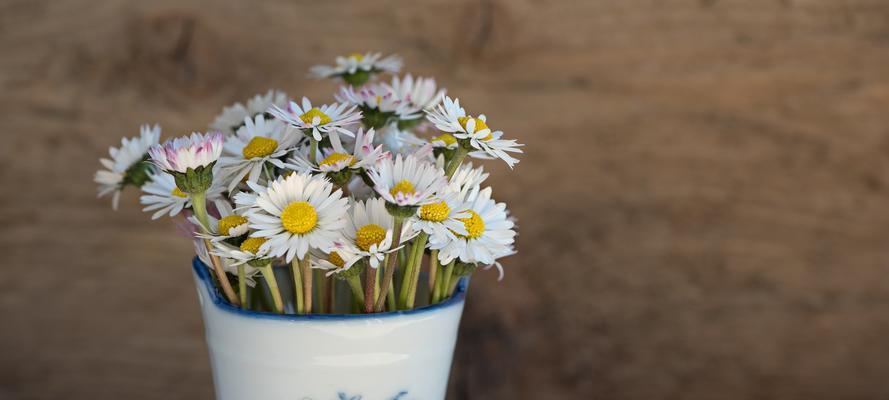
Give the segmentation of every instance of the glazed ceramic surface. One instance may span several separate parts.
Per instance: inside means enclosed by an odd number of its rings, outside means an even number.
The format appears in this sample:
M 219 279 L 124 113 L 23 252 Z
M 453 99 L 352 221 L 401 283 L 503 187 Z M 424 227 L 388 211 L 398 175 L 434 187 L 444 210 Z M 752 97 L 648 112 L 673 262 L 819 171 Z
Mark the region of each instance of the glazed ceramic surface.
M 213 372 L 217 400 L 439 400 L 444 399 L 459 324 L 464 304 L 466 282 L 462 281 L 453 297 L 445 302 L 413 310 L 369 315 L 313 315 L 307 316 L 285 315 L 244 311 L 225 302 L 214 288 L 206 266 L 195 258 L 193 269 L 203 316 Z

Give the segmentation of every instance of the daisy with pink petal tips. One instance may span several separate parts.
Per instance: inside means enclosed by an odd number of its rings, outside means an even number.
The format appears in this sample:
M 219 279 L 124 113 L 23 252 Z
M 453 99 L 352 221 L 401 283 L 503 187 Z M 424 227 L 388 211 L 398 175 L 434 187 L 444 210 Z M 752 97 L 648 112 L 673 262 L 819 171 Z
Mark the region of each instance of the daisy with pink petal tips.
M 180 191 L 189 195 L 195 215 L 201 223 L 203 232 L 209 232 L 209 222 L 206 210 L 206 192 L 211 187 L 213 180 L 213 168 L 221 154 L 224 138 L 221 132 L 213 132 L 205 134 L 195 133 L 191 135 L 169 140 L 162 145 L 153 146 L 149 151 L 153 163 L 163 170 L 173 176 L 177 187 Z
M 201 167 L 206 168 L 219 159 L 222 151 L 224 138 L 222 132 L 212 132 L 205 134 L 195 132 L 190 135 L 169 140 L 161 145 L 153 146 L 148 150 L 153 162 L 161 169 L 170 172 L 186 173 L 189 169 L 196 170 Z

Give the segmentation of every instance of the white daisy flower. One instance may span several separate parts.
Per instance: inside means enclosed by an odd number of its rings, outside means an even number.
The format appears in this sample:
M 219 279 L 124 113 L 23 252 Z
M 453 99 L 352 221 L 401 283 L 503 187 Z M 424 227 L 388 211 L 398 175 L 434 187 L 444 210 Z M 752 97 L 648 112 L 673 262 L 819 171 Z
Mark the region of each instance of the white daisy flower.
M 250 263 L 253 261 L 270 261 L 269 249 L 265 245 L 269 239 L 265 238 L 255 237 L 252 236 L 247 238 L 237 247 L 224 241 L 211 242 L 214 247 L 212 254 L 231 260 L 231 265 L 236 266 Z
M 224 108 L 222 113 L 216 117 L 214 121 L 209 127 L 213 130 L 218 131 L 228 134 L 234 134 L 244 123 L 245 118 L 253 118 L 264 113 L 273 106 L 286 107 L 288 100 L 288 96 L 283 91 L 277 90 L 269 90 L 265 95 L 258 94 L 247 100 L 246 106 L 238 102 Z
M 217 161 L 222 151 L 224 136 L 219 132 L 213 132 L 202 134 L 196 132 L 189 136 L 185 136 L 166 141 L 163 145 L 154 145 L 148 151 L 154 163 L 162 170 L 184 173 L 189 169 L 195 170 L 209 166 Z
M 217 199 L 214 203 L 220 216 L 219 220 L 209 215 L 208 220 L 210 224 L 209 234 L 205 233 L 197 233 L 196 236 L 213 242 L 224 241 L 231 239 L 241 238 L 249 233 L 249 222 L 247 218 L 235 212 L 227 199 Z M 194 215 L 188 219 L 194 224 L 198 226 L 199 222 Z
M 321 269 L 327 271 L 326 276 L 343 273 L 350 270 L 355 264 L 363 259 L 362 252 L 357 247 L 351 246 L 347 246 L 344 241 L 339 241 L 330 249 L 326 253 L 319 250 L 311 250 L 311 267 L 317 269 Z
M 352 53 L 345 57 L 337 57 L 334 66 L 322 65 L 318 65 L 311 68 L 310 72 L 310 76 L 317 78 L 325 78 L 340 77 L 354 85 L 358 85 L 362 84 L 369 79 L 370 74 L 383 72 L 396 73 L 400 71 L 402 64 L 401 58 L 393 55 L 383 58 L 382 54 L 369 52 L 364 54 L 358 53 Z
M 356 201 L 351 206 L 347 225 L 343 230 L 344 241 L 338 241 L 336 246 L 340 251 L 341 255 L 357 255 L 367 258 L 370 266 L 375 269 L 381 265 L 386 255 L 401 248 L 401 244 L 409 240 L 416 234 L 408 227 L 402 229 L 400 242 L 393 246 L 393 240 L 394 218 L 387 212 L 385 201 L 380 198 L 363 201 Z
M 453 239 L 441 240 L 441 237 L 429 240 L 431 249 L 439 250 L 439 258 L 443 265 L 457 259 L 462 263 L 489 265 L 494 264 L 497 258 L 507 254 L 510 250 L 516 234 L 513 228 L 515 224 L 507 218 L 506 205 L 502 203 L 497 203 L 491 199 L 491 188 L 471 192 L 467 199 L 469 217 L 458 219 L 463 223 L 466 234 L 457 233 Z
M 144 193 L 140 198 L 140 203 L 145 206 L 144 212 L 155 211 L 151 218 L 153 220 L 157 219 L 166 214 L 170 217 L 176 216 L 185 208 L 190 208 L 192 205 L 190 196 L 179 189 L 176 184 L 173 176 L 164 172 L 149 173 L 149 181 L 143 185 L 141 189 Z M 205 194 L 208 200 L 221 199 L 224 188 L 218 185 L 212 185 Z
M 443 102 L 427 113 L 427 119 L 434 124 L 436 128 L 451 134 L 460 141 L 464 141 L 473 149 L 481 151 L 492 157 L 504 160 L 511 168 L 520 161 L 508 153 L 522 153 L 521 145 L 514 140 L 502 139 L 503 131 L 493 131 L 488 127 L 486 116 L 482 114 L 477 117 L 469 116 L 459 104 L 459 100 L 454 100 L 444 95 Z
M 221 257 L 220 261 L 225 272 L 234 275 L 238 275 L 238 266 L 244 264 L 246 282 L 247 286 L 254 287 L 256 283 L 254 277 L 261 271 L 243 263 L 238 263 L 233 257 L 228 257 L 229 253 L 229 249 L 234 249 L 234 247 L 226 244 L 224 248 L 219 248 L 214 245 L 214 249 L 213 254 Z M 195 239 L 193 243 L 198 258 L 213 272 L 212 261 L 210 258 L 210 254 L 203 240 Z
M 301 136 L 277 119 L 267 119 L 262 115 L 257 115 L 255 119 L 245 118 L 244 125 L 238 129 L 237 133 L 226 140 L 223 147 L 223 155 L 219 160 L 220 179 L 228 183 L 228 190 L 231 191 L 246 178 L 248 182 L 257 182 L 267 163 L 279 168 L 284 168 L 285 164 L 280 159 L 299 143 Z
M 358 106 L 363 112 L 374 109 L 384 113 L 390 113 L 394 114 L 399 113 L 401 108 L 403 107 L 395 92 L 388 86 L 383 84 L 369 84 L 358 88 L 354 88 L 350 86 L 342 86 L 337 94 L 335 94 L 335 98 L 338 102 Z
M 251 229 L 255 230 L 254 236 L 269 239 L 262 247 L 268 249 L 271 256 L 284 256 L 289 263 L 295 257 L 303 259 L 310 248 L 324 250 L 333 246 L 334 241 L 341 237 L 340 231 L 347 224 L 348 198 L 343 198 L 341 190 L 333 191 L 333 184 L 321 176 L 293 173 L 286 177 L 280 177 L 267 187 L 249 184 L 256 194 L 238 194 L 235 199 L 237 205 L 247 204 L 244 214 L 249 220 Z
M 396 122 L 402 120 L 415 120 L 420 118 L 423 114 L 410 109 L 410 104 L 399 99 L 392 88 L 384 84 L 369 84 L 356 89 L 345 85 L 335 97 L 337 101 L 355 105 L 361 110 L 365 126 L 379 129 L 387 125 L 391 122 Z
M 361 120 L 361 114 L 356 105 L 349 108 L 349 104 L 339 104 L 335 103 L 314 108 L 308 98 L 303 97 L 301 105 L 291 101 L 286 109 L 276 106 L 268 110 L 270 114 L 305 132 L 317 141 L 323 140 L 322 134 L 327 134 L 334 143 L 339 141 L 338 132 L 349 136 L 353 135 L 345 127 L 355 124 Z
M 436 81 L 432 78 L 423 78 L 419 77 L 415 80 L 409 73 L 403 79 L 393 78 L 389 88 L 394 92 L 402 107 L 402 111 L 408 115 L 416 116 L 412 118 L 401 118 L 408 119 L 419 118 L 424 110 L 430 110 L 440 102 L 445 93 L 444 89 L 437 90 Z
M 146 124 L 140 127 L 140 136 L 131 138 L 122 138 L 120 148 L 113 147 L 109 148 L 110 159 L 103 158 L 99 161 L 105 169 L 97 171 L 94 178 L 95 182 L 99 184 L 98 196 L 102 197 L 112 192 L 112 206 L 115 211 L 118 207 L 120 194 L 123 188 L 129 184 L 140 187 L 147 181 L 147 173 L 151 166 L 147 162 L 147 150 L 158 143 L 161 131 L 159 125 L 150 126 Z
M 288 161 L 288 167 L 299 172 L 313 171 L 327 173 L 336 173 L 347 169 L 358 170 L 376 165 L 384 156 L 381 144 L 373 147 L 374 129 L 372 128 L 365 132 L 362 127 L 355 134 L 356 138 L 352 153 L 345 149 L 340 142 L 332 143 L 332 147 L 323 149 L 316 154 L 316 160 L 309 160 L 310 157 L 306 148 L 299 149 Z
M 418 206 L 434 202 L 434 194 L 440 190 L 446 183 L 443 171 L 430 162 L 421 161 L 415 156 L 405 156 L 397 155 L 395 159 L 384 159 L 378 164 L 377 168 L 368 172 L 369 177 L 374 183 L 374 188 L 380 196 L 388 202 L 400 206 Z
M 455 234 L 467 235 L 462 219 L 472 216 L 468 212 L 468 205 L 462 201 L 464 197 L 459 192 L 453 191 L 446 187 L 436 197 L 437 201 L 421 206 L 416 216 L 411 221 L 411 229 L 417 233 L 421 231 L 429 235 L 432 241 L 443 242 L 456 239 Z

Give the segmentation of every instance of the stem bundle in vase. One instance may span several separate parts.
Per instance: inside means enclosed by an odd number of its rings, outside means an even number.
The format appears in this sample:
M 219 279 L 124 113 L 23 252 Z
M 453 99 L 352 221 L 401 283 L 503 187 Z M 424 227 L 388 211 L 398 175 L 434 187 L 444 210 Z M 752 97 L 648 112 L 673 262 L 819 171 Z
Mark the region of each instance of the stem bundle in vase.
M 282 91 L 272 91 L 226 108 L 212 123 L 209 133 L 196 133 L 160 143 L 160 127 L 143 126 L 139 137 L 123 139 L 120 148 L 112 148 L 96 178 L 102 195 L 111 194 L 116 209 L 120 192 L 127 186 L 137 186 L 144 192 L 140 199 L 153 218 L 182 216 L 193 228 L 196 253 L 212 271 L 214 284 L 230 304 L 251 311 L 281 313 L 373 313 L 404 310 L 444 301 L 453 293 L 458 281 L 482 267 L 496 266 L 503 275 L 498 259 L 514 253 L 515 228 L 504 204 L 493 201 L 491 188 L 483 185 L 488 175 L 470 159 L 500 159 L 512 168 L 522 145 L 491 128 L 485 114 L 470 113 L 438 87 L 434 79 L 394 76 L 387 82 L 380 77 L 400 72 L 401 59 L 369 53 L 338 58 L 337 65 L 313 67 L 313 75 L 343 81 L 333 103 L 319 105 L 306 98 L 291 100 Z

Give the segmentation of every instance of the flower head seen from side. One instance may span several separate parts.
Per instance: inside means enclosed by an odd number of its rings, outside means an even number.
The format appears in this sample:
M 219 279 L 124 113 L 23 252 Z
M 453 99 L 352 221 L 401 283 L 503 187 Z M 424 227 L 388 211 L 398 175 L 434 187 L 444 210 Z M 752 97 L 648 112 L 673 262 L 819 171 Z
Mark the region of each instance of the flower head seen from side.
M 217 241 L 211 242 L 214 248 L 212 254 L 231 260 L 231 264 L 235 266 L 247 264 L 253 266 L 261 266 L 266 265 L 271 262 L 269 254 L 269 250 L 265 245 L 268 239 L 253 236 L 249 236 L 237 246 L 225 241 Z
M 347 245 L 344 240 L 336 241 L 333 246 L 325 252 L 320 250 L 314 250 L 310 252 L 312 256 L 311 258 L 312 268 L 321 269 L 327 271 L 326 276 L 336 275 L 339 277 L 346 277 L 347 275 L 360 274 L 361 268 L 351 269 L 362 264 L 358 263 L 365 258 L 362 251 L 353 245 Z
M 236 204 L 247 204 L 244 214 L 248 219 L 251 228 L 255 231 L 253 236 L 269 240 L 263 245 L 273 257 L 284 256 L 289 263 L 295 258 L 303 259 L 310 249 L 329 249 L 341 235 L 340 231 L 347 225 L 348 198 L 343 198 L 340 190 L 333 191 L 333 184 L 323 177 L 295 173 L 279 178 L 266 187 L 250 184 L 256 194 L 236 197 Z
M 159 126 L 141 125 L 140 130 L 140 136 L 131 138 L 122 138 L 120 148 L 110 147 L 109 152 L 110 159 L 102 158 L 100 162 L 104 168 L 96 172 L 94 181 L 99 184 L 98 196 L 101 197 L 112 193 L 112 207 L 115 211 L 118 207 L 120 194 L 124 187 L 130 185 L 141 187 L 148 181 L 152 168 L 148 160 L 148 150 L 158 143 L 161 131 Z
M 487 188 L 480 190 L 475 190 L 467 196 L 468 216 L 458 219 L 464 226 L 465 233 L 455 232 L 454 238 L 430 238 L 430 249 L 439 250 L 439 258 L 443 265 L 455 260 L 462 263 L 471 264 L 491 265 L 495 263 L 496 259 L 509 253 L 512 248 L 516 234 L 514 228 L 514 224 L 507 216 L 505 203 L 496 203 L 491 197 L 491 188 Z
M 210 187 L 213 177 L 212 171 L 216 162 L 220 157 L 223 145 L 223 135 L 218 131 L 205 134 L 195 133 L 191 135 L 169 140 L 162 145 L 154 145 L 148 150 L 153 163 L 159 168 L 173 175 L 180 190 L 189 194 L 203 192 Z
M 434 195 L 447 183 L 442 171 L 430 162 L 423 161 L 412 155 L 404 157 L 397 155 L 394 160 L 390 158 L 380 162 L 375 170 L 371 170 L 368 175 L 374 184 L 374 188 L 382 198 L 393 205 L 403 207 L 417 207 L 435 201 Z
M 310 76 L 317 78 L 340 78 L 351 85 L 356 86 L 360 86 L 369 80 L 374 74 L 381 73 L 398 73 L 402 66 L 402 61 L 400 57 L 393 55 L 383 57 L 381 53 L 370 52 L 366 53 L 352 53 L 344 57 L 340 56 L 336 57 L 334 66 L 324 65 L 316 65 L 310 69 Z
M 246 217 L 234 211 L 231 204 L 228 199 L 219 199 L 214 202 L 219 214 L 219 218 L 209 217 L 209 233 L 196 233 L 197 237 L 215 242 L 220 241 L 227 241 L 231 244 L 238 244 L 245 239 L 249 231 L 249 222 Z M 188 219 L 197 226 L 200 222 L 193 216 Z
M 437 87 L 435 79 L 419 77 L 415 79 L 409 73 L 403 78 L 394 77 L 388 86 L 395 95 L 401 106 L 399 117 L 401 120 L 399 123 L 401 128 L 407 128 L 416 124 L 422 121 L 421 117 L 424 111 L 432 110 L 436 105 L 440 103 L 446 91 Z
M 143 194 L 140 198 L 140 203 L 144 206 L 143 211 L 148 212 L 153 212 L 151 219 L 157 219 L 164 215 L 171 217 L 178 215 L 183 209 L 190 208 L 192 204 L 190 196 L 178 188 L 173 176 L 164 172 L 149 173 L 149 181 L 141 187 Z M 224 189 L 218 185 L 213 185 L 207 190 L 206 197 L 212 200 L 221 198 Z
M 288 100 L 287 94 L 279 90 L 270 90 L 264 94 L 258 94 L 247 100 L 246 105 L 238 102 L 224 108 L 222 113 L 216 117 L 214 121 L 210 126 L 211 130 L 222 132 L 227 135 L 234 134 L 244 124 L 245 118 L 254 118 L 259 115 L 265 114 L 268 109 L 274 106 L 282 107 L 286 107 Z
M 247 182 L 258 182 L 265 168 L 273 167 L 284 168 L 284 162 L 280 160 L 293 148 L 298 144 L 302 137 L 277 119 L 267 119 L 261 114 L 252 119 L 245 117 L 244 126 L 238 129 L 237 133 L 226 140 L 223 147 L 223 155 L 219 161 L 221 180 L 226 181 L 229 192 L 233 191 L 236 186 L 246 179 Z
M 308 98 L 303 97 L 301 104 L 291 101 L 286 109 L 274 105 L 269 111 L 273 116 L 304 132 L 308 136 L 317 141 L 321 141 L 324 133 L 330 137 L 331 142 L 339 141 L 339 132 L 349 136 L 352 133 L 344 128 L 357 123 L 361 120 L 361 114 L 356 106 L 335 103 L 314 107 Z
M 421 118 L 422 114 L 410 110 L 407 103 L 401 101 L 391 87 L 383 84 L 369 84 L 358 88 L 343 86 L 334 98 L 339 102 L 356 106 L 362 111 L 362 123 L 369 128 L 380 129 L 393 121 L 415 119 Z
M 436 128 L 452 135 L 464 149 L 481 151 L 491 157 L 503 160 L 511 168 L 520 161 L 509 153 L 522 153 L 522 145 L 513 140 L 502 139 L 503 131 L 492 131 L 488 126 L 487 117 L 481 114 L 476 117 L 467 114 L 465 110 L 460 106 L 459 102 L 444 95 L 442 103 L 427 112 L 427 119 L 434 124 Z
M 445 159 L 450 160 L 453 156 L 456 150 L 459 145 L 457 140 L 451 133 L 441 133 L 443 134 L 433 137 L 430 141 L 435 157 L 443 156 Z

